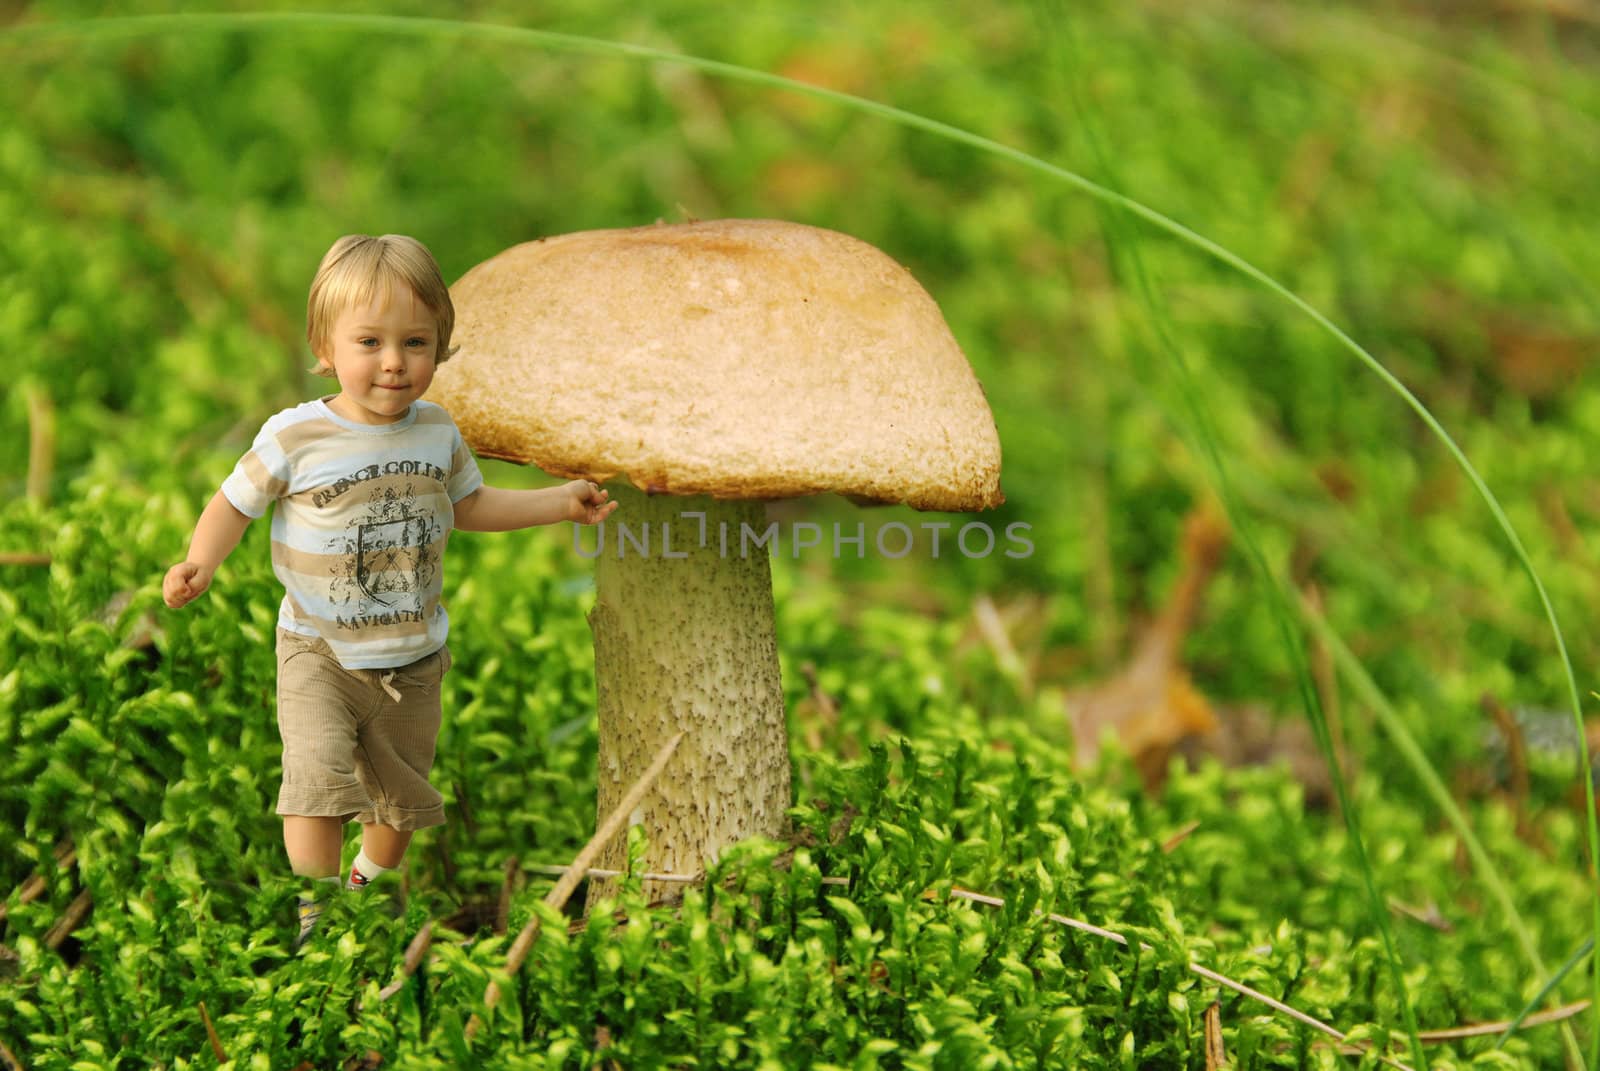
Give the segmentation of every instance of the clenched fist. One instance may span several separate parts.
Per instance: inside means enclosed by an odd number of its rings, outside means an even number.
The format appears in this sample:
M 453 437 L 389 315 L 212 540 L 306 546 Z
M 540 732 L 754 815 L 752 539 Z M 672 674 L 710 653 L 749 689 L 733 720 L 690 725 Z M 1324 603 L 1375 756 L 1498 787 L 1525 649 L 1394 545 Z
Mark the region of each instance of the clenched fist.
M 167 606 L 174 609 L 181 608 L 207 590 L 215 570 L 186 560 L 171 567 L 165 576 L 163 583 L 163 597 Z

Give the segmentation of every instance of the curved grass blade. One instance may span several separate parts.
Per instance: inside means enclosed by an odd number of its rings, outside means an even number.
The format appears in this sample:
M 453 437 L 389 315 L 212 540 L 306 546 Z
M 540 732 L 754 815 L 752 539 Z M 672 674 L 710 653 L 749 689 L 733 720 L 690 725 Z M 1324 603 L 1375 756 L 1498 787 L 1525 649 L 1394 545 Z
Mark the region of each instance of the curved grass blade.
M 1301 617 L 1330 651 L 1341 672 L 1375 716 L 1398 753 L 1407 762 L 1463 844 L 1479 876 L 1503 912 L 1522 953 L 1539 977 L 1547 974 L 1534 937 L 1517 909 L 1501 872 L 1478 839 L 1453 796 L 1404 721 L 1364 667 L 1327 620 L 1315 610 L 1308 599 L 1301 595 L 1297 601 Z M 1571 969 L 1570 963 L 1552 976 L 1536 998 L 1522 1012 L 1507 1033 L 1514 1031 Z M 1583 1055 L 1569 1023 L 1563 1022 L 1560 1028 L 1571 1066 L 1583 1066 Z M 1592 946 L 1592 933 L 1587 942 Z
M 125 16 L 10 26 L 0 29 L 0 42 L 31 46 L 52 42 L 101 41 L 199 31 L 235 32 L 253 29 L 338 29 L 431 38 L 460 38 L 536 46 L 562 51 L 681 65 L 724 78 L 815 97 L 1008 160 L 1049 177 L 1139 219 L 1223 263 L 1284 300 L 1321 327 L 1398 395 L 1447 449 L 1490 512 L 1537 593 L 1553 635 L 1566 680 L 1585 771 L 1591 760 L 1582 729 L 1582 712 L 1575 673 L 1554 607 L 1533 563 L 1499 501 L 1451 435 L 1404 384 L 1352 338 L 1309 303 L 1240 256 L 1156 210 L 1067 169 L 965 129 L 872 100 L 739 65 L 645 46 L 558 32 L 449 19 L 369 14 L 286 12 L 245 12 Z M 1593 780 L 1584 777 L 1591 868 L 1600 856 L 1600 823 L 1596 820 Z M 1595 1045 L 1600 1046 L 1600 972 L 1595 972 Z M 1600 886 L 1594 887 L 1593 908 L 1596 933 L 1600 933 Z
M 1591 934 L 1518 1013 L 1496 1042 L 1494 1048 L 1499 1050 L 1505 1043 L 1571 971 L 1575 969 L 1593 950 L 1595 942 L 1595 936 Z
M 1305 710 L 1326 765 L 1368 899 L 1368 917 L 1379 933 L 1391 979 L 1397 993 L 1414 1066 L 1425 1070 L 1428 1065 L 1385 902 L 1365 845 L 1358 805 L 1347 789 L 1318 692 L 1288 608 L 1285 587 L 1269 563 L 1255 534 L 1255 527 L 1238 500 L 1199 381 L 1176 334 L 1164 303 L 1160 300 L 1140 252 L 1138 236 L 1131 233 L 1120 213 L 1102 212 L 1102 219 L 1114 257 L 1119 254 L 1146 310 L 1158 342 L 1175 372 L 1188 420 L 1185 436 L 1204 458 L 1228 518 L 1241 539 L 1254 572 L 1264 584 L 1281 645 L 1290 660 Z M 1119 185 L 1116 166 L 1103 144 L 1092 109 L 1083 102 L 1079 79 L 1062 75 L 1080 127 L 1101 171 Z M 1054 8 L 1040 0 L 1040 17 L 1053 37 L 1066 43 L 1074 68 L 1082 60 L 1072 29 Z

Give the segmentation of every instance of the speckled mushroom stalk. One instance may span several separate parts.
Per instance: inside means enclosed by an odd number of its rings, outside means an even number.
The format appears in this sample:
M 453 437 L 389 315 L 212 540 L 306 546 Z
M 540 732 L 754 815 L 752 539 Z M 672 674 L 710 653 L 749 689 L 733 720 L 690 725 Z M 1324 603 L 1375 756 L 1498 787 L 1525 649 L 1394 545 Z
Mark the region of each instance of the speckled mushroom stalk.
M 786 832 L 785 812 L 791 802 L 788 748 L 775 630 L 770 567 L 767 550 L 741 541 L 741 525 L 758 534 L 766 524 L 761 502 L 646 494 L 615 480 L 606 487 L 621 506 L 606 528 L 596 567 L 597 598 L 589 619 L 594 638 L 599 720 L 598 815 L 610 814 L 635 775 L 674 732 L 686 731 L 669 771 L 632 819 L 649 831 L 651 871 L 695 874 L 725 846 L 754 834 L 777 838 Z M 596 866 L 623 870 L 626 844 L 617 837 Z M 649 883 L 645 892 L 654 899 L 681 895 L 682 886 Z M 596 882 L 589 902 L 607 891 Z

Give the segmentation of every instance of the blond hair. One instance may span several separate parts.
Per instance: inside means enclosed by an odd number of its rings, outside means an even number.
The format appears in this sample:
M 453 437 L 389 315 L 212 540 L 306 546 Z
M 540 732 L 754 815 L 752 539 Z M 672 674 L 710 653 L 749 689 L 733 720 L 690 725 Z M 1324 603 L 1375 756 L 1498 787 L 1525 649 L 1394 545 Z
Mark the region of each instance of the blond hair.
M 449 346 L 455 318 L 453 305 L 438 265 L 425 245 L 406 235 L 390 234 L 381 236 L 347 235 L 336 240 L 322 259 L 310 287 L 307 309 L 307 338 L 314 355 L 323 355 L 334 322 L 342 311 L 354 305 L 369 304 L 397 283 L 405 285 L 434 315 L 437 336 L 435 354 L 436 364 L 445 362 L 458 348 Z M 312 370 L 325 377 L 334 374 L 330 368 L 320 366 Z

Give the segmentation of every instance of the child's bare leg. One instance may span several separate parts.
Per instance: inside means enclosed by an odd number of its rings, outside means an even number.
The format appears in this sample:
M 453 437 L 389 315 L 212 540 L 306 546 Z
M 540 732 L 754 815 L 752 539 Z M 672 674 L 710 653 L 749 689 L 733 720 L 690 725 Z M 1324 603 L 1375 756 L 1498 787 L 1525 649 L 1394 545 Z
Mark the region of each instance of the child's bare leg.
M 352 864 L 346 888 L 356 890 L 363 889 L 374 879 L 386 872 L 399 866 L 412 837 L 412 831 L 396 829 L 382 824 L 364 824 L 360 853 Z
M 413 831 L 396 829 L 382 824 L 363 824 L 362 850 L 371 861 L 386 869 L 398 867 L 413 836 Z
M 336 817 L 284 815 L 284 842 L 292 871 L 298 875 L 316 878 L 336 876 L 340 874 L 344 818 Z
M 338 888 L 344 825 L 348 817 L 284 815 L 284 842 L 292 871 L 297 875 L 314 879 L 314 887 L 330 882 L 334 890 Z M 305 942 L 315 927 L 321 914 L 320 893 L 310 895 L 300 895 L 298 908 L 300 929 L 294 945 L 297 949 Z

